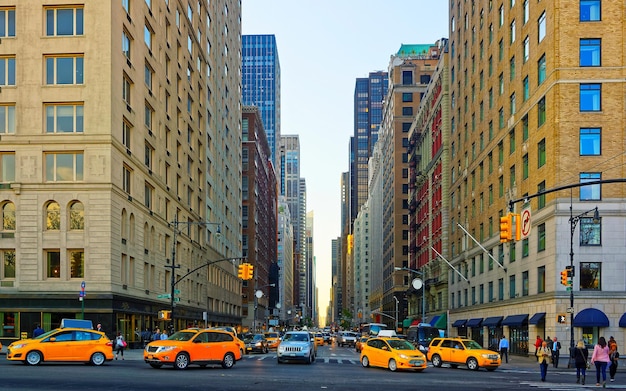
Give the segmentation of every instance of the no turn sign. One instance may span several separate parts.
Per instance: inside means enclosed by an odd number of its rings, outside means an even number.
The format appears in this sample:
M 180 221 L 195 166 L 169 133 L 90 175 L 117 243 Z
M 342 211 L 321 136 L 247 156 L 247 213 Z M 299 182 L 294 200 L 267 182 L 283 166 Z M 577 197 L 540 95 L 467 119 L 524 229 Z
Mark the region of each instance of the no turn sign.
M 520 226 L 521 234 L 521 239 L 525 239 L 526 238 L 530 235 L 531 229 L 531 211 L 530 207 L 526 207 L 528 208 L 523 209 L 521 215 L 521 222 Z

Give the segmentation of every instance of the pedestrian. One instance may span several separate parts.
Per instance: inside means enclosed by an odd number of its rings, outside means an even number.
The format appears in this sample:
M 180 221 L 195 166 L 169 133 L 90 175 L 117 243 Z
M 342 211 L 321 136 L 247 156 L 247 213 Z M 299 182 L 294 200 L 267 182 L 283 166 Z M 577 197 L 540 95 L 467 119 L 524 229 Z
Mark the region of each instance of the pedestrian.
M 35 338 L 43 334 L 44 334 L 45 331 L 40 327 L 39 323 L 36 323 L 35 325 L 35 329 L 34 329 L 32 334 L 33 338 Z
M 577 376 L 576 384 L 580 383 L 585 384 L 586 372 L 587 367 L 588 363 L 588 350 L 581 339 L 577 344 L 576 348 L 574 352 L 574 358 L 576 370 L 576 378 Z M 580 379 L 582 374 L 582 380 Z
M 617 369 L 619 357 L 618 347 L 616 342 L 613 336 L 611 336 L 608 342 L 609 352 L 610 364 L 609 366 L 610 382 L 614 382 L 614 379 Z
M 502 336 L 499 343 L 498 348 L 500 352 L 501 358 L 506 358 L 506 363 L 508 363 L 508 356 L 509 342 L 503 334 Z
M 149 329 L 150 328 L 146 328 L 142 333 L 142 340 L 144 348 L 146 344 L 150 342 L 152 334 Z
M 542 344 L 543 341 L 539 335 L 538 334 L 534 345 L 535 347 L 535 355 L 540 348 L 541 348 Z
M 99 323 L 98 322 L 96 329 L 96 330 L 100 332 L 104 332 L 103 328 L 102 330 L 102 325 Z
M 552 343 L 552 358 L 553 366 L 558 369 L 559 355 L 560 357 L 561 344 L 557 337 L 555 337 Z
M 166 340 L 168 337 L 168 335 L 166 331 L 163 331 L 160 335 L 160 340 Z
M 152 335 L 152 341 L 159 340 L 160 340 L 160 337 L 161 333 L 159 328 L 157 327 Z
M 540 368 L 541 376 L 541 382 L 545 382 L 547 374 L 548 363 L 549 364 L 551 360 L 551 351 L 548 347 L 548 343 L 543 340 L 541 348 L 537 351 L 536 355 L 537 355 Z
M 115 346 L 115 360 L 119 359 L 118 358 L 118 354 L 122 355 L 121 356 L 121 359 L 124 360 L 124 350 L 127 345 L 127 344 L 121 332 L 118 332 L 117 334 Z
M 606 370 L 607 366 L 610 361 L 609 352 L 609 348 L 604 337 L 599 337 L 598 342 L 594 347 L 594 350 L 592 354 L 591 361 L 596 367 L 596 386 L 600 386 L 600 377 L 602 374 L 602 386 L 606 388 Z

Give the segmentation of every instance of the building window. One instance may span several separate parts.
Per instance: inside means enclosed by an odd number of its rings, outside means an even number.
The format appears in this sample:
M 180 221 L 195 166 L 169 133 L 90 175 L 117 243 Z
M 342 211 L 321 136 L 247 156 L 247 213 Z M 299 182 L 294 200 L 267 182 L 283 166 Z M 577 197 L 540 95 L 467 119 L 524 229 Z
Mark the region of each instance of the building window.
M 124 9 L 128 14 L 129 12 L 129 6 L 130 0 L 122 0 L 122 5 Z
M 402 93 L 402 102 L 413 102 L 413 93 Z
M 132 83 L 129 78 L 125 75 L 124 74 L 123 80 L 122 97 L 124 102 L 130 107 L 131 103 L 131 85 Z
M 580 246 L 601 246 L 601 220 L 597 222 L 593 222 L 593 218 L 589 217 L 580 217 L 580 223 L 579 242 Z
M 405 116 L 412 116 L 413 114 L 413 108 L 409 106 L 410 107 L 402 107 L 402 115 Z
M 580 277 L 579 282 L 581 290 L 601 290 L 601 262 L 580 262 Z
M 593 21 L 601 21 L 601 0 L 580 0 L 580 21 L 584 22 Z
M 84 66 L 84 60 L 83 56 L 64 56 L 54 57 L 50 56 L 45 58 L 46 66 L 46 85 L 60 85 L 83 84 Z
M 45 250 L 46 268 L 46 278 L 60 278 L 60 252 L 57 250 Z
M 53 201 L 54 202 L 49 202 L 46 206 L 46 230 L 60 230 L 60 207 L 58 203 Z
M 152 42 L 153 32 L 150 26 L 146 25 L 144 27 L 144 42 L 149 50 L 151 51 L 152 47 Z
M 15 121 L 15 104 L 4 104 L 0 106 L 0 134 L 11 134 L 15 133 L 16 124 Z
M 601 84 L 595 83 L 587 83 L 583 84 L 580 84 L 580 111 L 585 112 L 595 112 L 601 110 Z
M 131 59 L 131 40 L 127 32 L 123 30 L 122 41 L 122 50 L 125 57 L 129 60 Z
M 504 5 L 500 5 L 499 10 L 498 17 L 499 15 L 498 22 L 499 20 L 499 25 L 500 27 L 503 26 L 504 22 Z
M 504 279 L 502 278 L 501 277 L 498 281 L 498 300 L 500 300 L 500 301 L 504 300 Z
M 579 140 L 580 150 L 580 156 L 597 156 L 601 154 L 601 128 L 580 128 Z
M 0 8 L 0 38 L 7 37 L 15 37 L 15 8 Z
M 523 43 L 523 62 L 525 63 L 529 60 L 530 50 L 529 38 L 530 37 L 526 36 Z
M 132 125 L 125 119 L 123 120 L 122 131 L 122 141 L 124 146 L 129 150 L 130 150 L 131 146 L 131 135 Z
M 83 133 L 84 129 L 84 106 L 81 104 L 61 105 L 53 104 L 45 105 L 46 119 L 46 133 Z
M 522 296 L 528 296 L 529 294 L 529 275 L 528 271 L 524 271 L 522 274 Z
M 545 10 L 541 15 L 538 20 L 538 42 L 540 42 L 545 38 L 546 34 L 546 15 Z
M 69 258 L 70 266 L 70 278 L 84 278 L 84 250 L 70 250 L 68 254 Z
M 522 117 L 522 139 L 523 141 L 527 141 L 529 136 L 529 128 L 528 115 L 524 115 L 526 116 Z
M 152 127 L 154 110 L 147 101 L 146 103 L 145 101 L 144 114 L 144 123 L 145 125 L 148 130 L 152 130 Z
M 71 203 L 69 208 L 70 212 L 69 221 L 69 230 L 84 230 L 84 206 L 80 201 L 76 201 Z
M 510 44 L 512 44 L 515 42 L 516 38 L 516 34 L 515 27 L 516 29 L 516 24 L 515 20 L 513 20 L 510 25 Z
M 516 72 L 515 56 L 513 56 L 510 60 L 510 81 L 514 80 Z
M 509 298 L 515 298 L 516 294 L 516 284 L 515 275 L 511 275 L 510 277 L 509 275 Z
M 412 85 L 413 83 L 413 72 L 411 71 L 402 71 L 402 85 Z
M 15 272 L 16 266 L 15 261 L 16 263 L 15 250 L 13 249 L 6 249 L 0 251 L 3 260 L 2 265 L 2 272 L 1 276 L 5 279 L 14 279 L 16 275 Z
M 11 202 L 7 202 L 2 205 L 2 231 L 15 231 L 16 227 L 16 221 L 15 204 Z
M 152 165 L 153 159 L 154 150 L 152 146 L 146 142 L 145 144 L 144 151 L 144 164 L 150 169 L 152 169 Z
M 130 195 L 131 194 L 132 182 L 132 171 L 128 166 L 124 165 L 123 168 L 123 191 L 128 194 Z
M 523 168 L 522 173 L 523 175 L 523 179 L 527 179 L 529 174 L 529 173 L 528 154 L 524 154 L 523 157 Z
M 516 95 L 514 92 L 510 97 L 510 115 L 512 115 L 516 113 Z
M 538 102 L 537 104 L 538 116 L 537 115 L 538 121 L 538 127 L 542 126 L 546 121 L 546 106 L 545 97 L 542 97 Z
M 527 75 L 523 80 L 523 102 L 526 102 L 529 98 L 529 79 Z
M 538 85 L 541 85 L 546 78 L 546 57 L 544 53 L 538 61 L 538 65 L 537 69 L 538 73 Z
M 83 35 L 83 28 L 84 24 L 83 15 L 83 7 L 73 7 L 69 8 L 46 8 L 46 36 L 72 36 Z
M 498 80 L 499 84 L 499 95 L 502 95 L 504 92 L 504 77 L 502 72 L 499 76 Z
M 144 203 L 145 205 L 148 210 L 152 210 L 152 204 L 154 189 L 148 182 L 146 182 L 144 188 Z
M 149 91 L 152 91 L 152 84 L 153 74 L 154 72 L 148 63 L 145 64 L 144 73 L 144 80 L 147 87 Z
M 0 183 L 15 182 L 15 153 L 11 152 L 6 153 L 0 153 Z
M 523 7 L 523 23 L 525 24 L 528 22 L 530 14 L 529 7 L 529 0 L 524 0 Z
M 537 268 L 537 284 L 538 282 L 537 289 L 537 293 L 544 293 L 545 291 L 545 266 L 541 266 Z
M 580 201 L 584 201 L 601 200 L 601 184 L 594 184 L 596 185 L 580 186 Z M 601 180 L 601 174 L 597 172 L 584 172 L 579 174 L 580 179 L 580 183 L 590 182 L 595 181 Z
M 538 166 L 539 168 L 545 165 L 546 163 L 546 143 L 545 139 L 542 139 L 538 144 Z
M 541 208 L 545 207 L 545 200 L 546 202 L 545 194 L 544 194 L 537 196 L 538 202 L 538 209 L 543 209 Z M 545 191 L 545 181 L 542 181 L 537 187 L 537 192 L 540 193 L 544 191 Z
M 580 66 L 583 67 L 601 66 L 601 39 L 580 39 L 579 51 L 580 55 Z
M 529 256 L 529 240 L 530 239 L 526 238 L 522 240 L 522 257 L 525 258 Z
M 510 245 L 509 250 L 509 263 L 514 263 L 516 260 L 516 242 L 512 242 Z
M 45 153 L 46 169 L 46 181 L 83 181 L 83 153 Z
M 16 64 L 15 57 L 0 57 L 0 86 L 14 86 L 16 81 Z
M 541 223 L 543 224 L 538 225 L 537 229 L 538 231 L 537 240 L 538 238 L 537 248 L 537 252 L 545 251 L 546 247 L 546 230 L 545 223 Z

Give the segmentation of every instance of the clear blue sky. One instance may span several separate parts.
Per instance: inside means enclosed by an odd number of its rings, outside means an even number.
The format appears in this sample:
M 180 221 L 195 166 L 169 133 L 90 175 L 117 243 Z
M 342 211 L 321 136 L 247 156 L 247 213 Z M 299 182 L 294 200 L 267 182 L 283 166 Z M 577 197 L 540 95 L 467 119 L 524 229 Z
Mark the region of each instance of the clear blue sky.
M 301 176 L 307 180 L 307 211 L 314 211 L 314 249 L 317 265 L 317 277 L 320 316 L 324 318 L 330 295 L 331 271 L 331 240 L 340 235 L 340 175 L 349 169 L 349 140 L 353 132 L 353 97 L 356 78 L 367 76 L 370 71 L 388 70 L 390 56 L 398 51 L 401 44 L 418 44 L 433 43 L 443 37 L 448 37 L 448 0 L 442 0 L 253 0 L 242 0 L 242 34 L 272 34 L 276 36 L 281 72 L 281 130 L 282 134 L 299 134 L 301 149 Z

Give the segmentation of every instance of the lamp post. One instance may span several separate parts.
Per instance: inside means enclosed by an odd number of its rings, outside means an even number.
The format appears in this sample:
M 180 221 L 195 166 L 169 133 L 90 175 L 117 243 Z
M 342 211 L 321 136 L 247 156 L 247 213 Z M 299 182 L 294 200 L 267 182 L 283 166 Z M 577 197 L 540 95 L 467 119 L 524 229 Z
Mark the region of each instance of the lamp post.
M 395 302 L 395 320 L 394 331 L 397 331 L 398 329 L 398 308 L 399 302 L 398 298 L 394 295 L 395 296 L 392 296 Z
M 574 339 L 574 300 L 573 279 L 575 274 L 574 263 L 574 256 L 573 247 L 575 230 L 578 223 L 583 217 L 592 212 L 593 212 L 593 222 L 597 224 L 600 220 L 599 214 L 597 206 L 594 208 L 577 215 L 573 216 L 572 202 L 570 202 L 570 216 L 569 221 L 571 230 L 570 241 L 570 270 L 572 279 L 571 284 L 568 288 L 570 291 L 570 353 L 570 359 L 568 364 L 571 368 L 575 344 Z
M 257 315 L 258 301 L 262 296 L 263 298 L 263 291 L 260 289 L 267 287 L 275 287 L 276 284 L 272 283 L 273 284 L 270 284 L 255 288 L 254 303 L 254 311 L 253 328 L 253 332 L 257 333 L 256 332 L 257 330 L 256 323 Z
M 421 282 L 418 278 L 414 282 L 413 287 L 418 290 L 422 287 L 422 318 L 421 322 L 424 323 L 425 321 L 425 310 L 426 306 L 425 295 L 425 281 Z M 424 278 L 424 273 L 420 271 L 409 268 L 401 267 L 394 267 L 394 270 L 399 271 L 403 270 L 417 274 L 423 278 Z
M 219 223 L 206 222 L 202 221 L 179 221 L 175 219 L 171 224 L 173 229 L 172 258 L 170 265 L 166 265 L 167 268 L 171 268 L 171 277 L 170 316 L 171 324 L 170 335 L 174 332 L 175 318 L 174 312 L 175 304 L 175 287 L 178 282 L 191 273 L 191 272 L 187 274 L 177 281 L 175 274 L 175 269 L 180 268 L 180 265 L 176 265 L 176 255 L 178 226 L 178 224 L 195 225 L 200 225 L 204 226 L 209 225 L 218 225 L 217 230 L 218 236 L 221 232 Z M 201 266 L 201 267 L 208 266 L 209 264 L 225 260 L 239 259 L 241 258 L 230 258 L 218 260 Z M 194 272 L 200 268 L 197 268 L 193 270 Z

